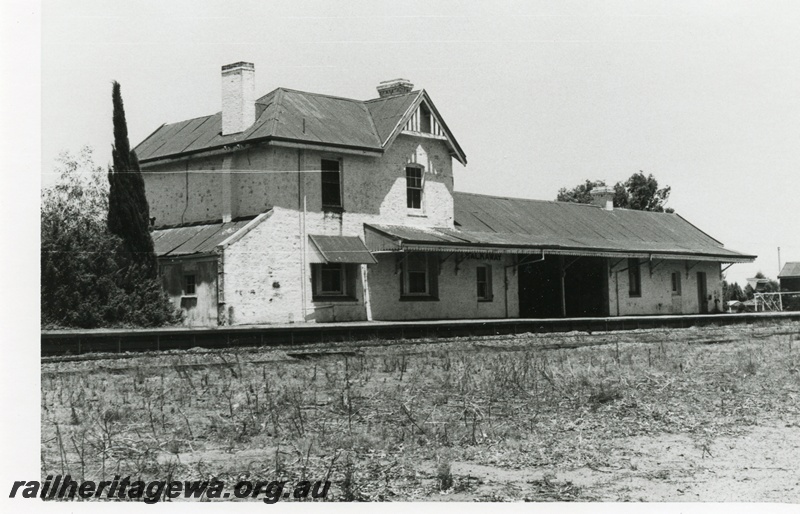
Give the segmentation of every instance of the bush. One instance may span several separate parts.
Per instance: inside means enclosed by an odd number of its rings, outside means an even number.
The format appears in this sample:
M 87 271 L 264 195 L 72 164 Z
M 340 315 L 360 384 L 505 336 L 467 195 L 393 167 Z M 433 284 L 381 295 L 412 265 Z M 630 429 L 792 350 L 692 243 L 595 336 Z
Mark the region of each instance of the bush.
M 123 250 L 121 239 L 109 233 L 106 227 L 108 185 L 104 171 L 93 163 L 91 148 L 83 148 L 78 158 L 64 152 L 55 171 L 60 175 L 57 185 L 43 190 L 41 210 L 41 309 L 42 325 L 46 327 L 75 327 L 88 328 L 118 326 L 155 326 L 177 321 L 177 315 L 162 288 L 158 278 L 144 279 L 140 266 L 130 261 Z

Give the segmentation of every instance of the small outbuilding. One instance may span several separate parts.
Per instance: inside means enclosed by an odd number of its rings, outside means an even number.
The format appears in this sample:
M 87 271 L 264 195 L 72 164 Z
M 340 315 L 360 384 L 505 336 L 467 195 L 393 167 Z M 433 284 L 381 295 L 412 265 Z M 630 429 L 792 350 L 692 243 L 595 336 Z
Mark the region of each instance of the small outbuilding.
M 794 262 L 786 262 L 778 275 L 781 291 L 800 292 L 800 262 L 796 261 Z

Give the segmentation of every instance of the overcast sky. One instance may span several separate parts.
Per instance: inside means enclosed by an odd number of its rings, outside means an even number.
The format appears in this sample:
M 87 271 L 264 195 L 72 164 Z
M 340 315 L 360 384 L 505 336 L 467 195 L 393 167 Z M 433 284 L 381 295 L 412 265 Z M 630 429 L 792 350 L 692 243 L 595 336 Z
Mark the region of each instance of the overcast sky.
M 161 125 L 220 111 L 220 66 L 239 60 L 254 62 L 258 96 L 279 86 L 360 99 L 375 98 L 378 81 L 402 77 L 427 90 L 467 155 L 468 167 L 454 163 L 456 190 L 554 201 L 559 187 L 576 185 L 586 179 L 623 180 L 640 169 L 673 188 L 668 206 L 734 250 L 760 255 L 755 264 L 734 264 L 727 277 L 740 282 L 760 269 L 774 278 L 778 271 L 777 246 L 781 247 L 782 262 L 800 257 L 800 2 L 674 2 L 574 1 L 481 3 L 421 1 L 362 2 L 300 1 L 273 3 L 265 1 L 46 1 L 42 9 L 42 184 L 52 184 L 54 159 L 63 151 L 77 152 L 84 144 L 95 148 L 98 165 L 111 160 L 111 80 L 120 81 L 133 146 Z

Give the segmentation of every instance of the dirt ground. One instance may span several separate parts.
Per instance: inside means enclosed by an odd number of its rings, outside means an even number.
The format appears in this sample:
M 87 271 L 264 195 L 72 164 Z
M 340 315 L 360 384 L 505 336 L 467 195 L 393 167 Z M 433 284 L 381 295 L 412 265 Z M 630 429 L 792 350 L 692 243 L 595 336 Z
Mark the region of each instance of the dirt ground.
M 472 501 L 478 498 L 493 498 L 501 500 L 506 496 L 524 496 L 528 491 L 534 496 L 551 492 L 562 495 L 574 487 L 581 492 L 573 498 L 580 501 L 645 502 L 761 502 L 800 503 L 800 431 L 797 425 L 774 424 L 753 427 L 745 434 L 734 437 L 720 437 L 707 447 L 684 435 L 664 434 L 655 436 L 625 438 L 614 442 L 613 459 L 620 465 L 606 468 L 586 467 L 564 471 L 545 467 L 515 470 L 461 462 L 453 462 L 452 471 L 459 480 L 472 481 L 479 485 L 469 492 L 445 493 L 427 499 L 435 501 Z
M 761 502 L 800 503 L 800 322 L 755 326 L 536 335 L 367 344 L 329 346 L 99 357 L 92 360 L 45 360 L 42 365 L 42 475 L 67 472 L 90 479 L 106 479 L 111 471 L 154 479 L 191 480 L 217 478 L 234 484 L 237 480 L 329 478 L 333 484 L 329 500 L 360 501 Z

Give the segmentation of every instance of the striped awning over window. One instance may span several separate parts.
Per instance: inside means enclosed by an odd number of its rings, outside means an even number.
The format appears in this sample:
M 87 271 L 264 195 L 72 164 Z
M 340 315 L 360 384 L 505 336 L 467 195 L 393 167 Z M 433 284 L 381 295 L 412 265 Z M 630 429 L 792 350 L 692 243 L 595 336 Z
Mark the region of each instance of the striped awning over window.
M 309 260 L 313 263 L 318 263 L 331 264 L 336 263 L 359 264 L 374 264 L 377 262 L 359 237 L 353 236 L 335 236 L 309 235 L 310 242 L 309 249 Z

